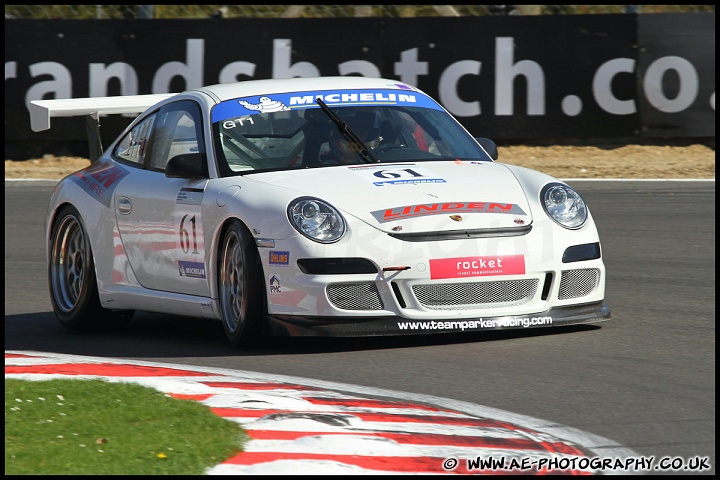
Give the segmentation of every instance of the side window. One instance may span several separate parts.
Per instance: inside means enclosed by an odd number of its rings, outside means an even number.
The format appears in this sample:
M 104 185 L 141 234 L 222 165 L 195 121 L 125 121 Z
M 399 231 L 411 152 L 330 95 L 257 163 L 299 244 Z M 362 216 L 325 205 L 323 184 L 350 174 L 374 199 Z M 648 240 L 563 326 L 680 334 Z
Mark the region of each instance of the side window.
M 155 131 L 153 135 L 151 148 L 149 152 L 149 169 L 164 171 L 168 161 L 175 156 L 188 153 L 203 152 L 202 129 L 200 110 L 196 103 L 189 101 L 179 101 L 167 105 L 159 110 L 155 124 Z
M 126 135 L 116 147 L 113 155 L 129 162 L 135 163 L 141 166 L 144 164 L 147 143 L 156 115 L 154 114 L 137 125 Z

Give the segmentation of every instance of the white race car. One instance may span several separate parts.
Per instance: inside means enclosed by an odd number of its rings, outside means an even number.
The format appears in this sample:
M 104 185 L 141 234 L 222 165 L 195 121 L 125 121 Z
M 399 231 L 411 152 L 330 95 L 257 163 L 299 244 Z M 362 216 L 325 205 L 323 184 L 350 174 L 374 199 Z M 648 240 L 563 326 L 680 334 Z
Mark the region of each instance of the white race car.
M 598 233 L 588 207 L 572 187 L 543 173 L 498 162 L 495 142 L 473 136 L 437 102 L 416 88 L 395 80 L 358 77 L 322 77 L 247 81 L 209 86 L 174 94 L 32 101 L 29 108 L 34 131 L 49 129 L 52 116 L 139 115 L 103 153 L 99 140 L 91 141 L 92 165 L 62 179 L 53 192 L 45 224 L 50 297 L 59 323 L 70 329 L 108 329 L 124 325 L 136 310 L 220 320 L 231 345 L 248 345 L 264 336 L 349 336 L 408 335 L 547 327 L 605 321 L 612 315 L 604 301 L 605 273 Z

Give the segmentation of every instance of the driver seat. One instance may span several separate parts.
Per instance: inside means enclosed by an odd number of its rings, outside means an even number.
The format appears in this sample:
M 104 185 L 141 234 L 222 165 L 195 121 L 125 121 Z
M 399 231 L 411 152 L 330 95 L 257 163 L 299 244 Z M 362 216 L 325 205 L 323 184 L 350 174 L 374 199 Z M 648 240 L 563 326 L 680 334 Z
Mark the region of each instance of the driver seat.
M 386 144 L 399 143 L 398 141 L 402 127 L 402 120 L 395 118 L 388 118 L 380 121 L 380 136 L 381 138 L 380 145 Z

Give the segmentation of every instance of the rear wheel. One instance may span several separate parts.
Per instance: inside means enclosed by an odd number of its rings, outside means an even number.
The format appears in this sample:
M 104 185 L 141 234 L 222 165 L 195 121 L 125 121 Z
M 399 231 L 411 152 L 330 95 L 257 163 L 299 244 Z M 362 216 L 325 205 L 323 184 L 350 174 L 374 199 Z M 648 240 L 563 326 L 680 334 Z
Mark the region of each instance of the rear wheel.
M 223 236 L 219 252 L 218 285 L 223 324 L 226 337 L 232 346 L 251 346 L 260 339 L 264 320 L 264 311 L 265 291 L 262 285 L 262 268 L 257 249 L 249 232 L 238 220 L 233 220 L 227 227 Z
M 71 206 L 66 206 L 59 213 L 53 227 L 50 239 L 50 252 L 48 270 L 50 296 L 54 312 L 60 323 L 68 329 L 92 331 L 111 330 L 124 326 L 132 319 L 133 311 L 116 312 L 102 308 L 99 298 L 93 255 L 85 227 L 77 210 Z

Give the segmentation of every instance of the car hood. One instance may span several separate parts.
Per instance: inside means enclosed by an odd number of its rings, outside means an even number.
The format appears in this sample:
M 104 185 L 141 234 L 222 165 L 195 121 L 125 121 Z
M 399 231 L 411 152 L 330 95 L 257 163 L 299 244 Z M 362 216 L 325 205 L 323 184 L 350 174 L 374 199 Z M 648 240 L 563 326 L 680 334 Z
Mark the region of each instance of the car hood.
M 532 220 L 529 202 L 519 182 L 509 169 L 501 164 L 489 162 L 449 161 L 437 162 L 360 165 L 266 173 L 252 175 L 253 180 L 288 189 L 300 194 L 323 199 L 342 211 L 344 215 L 351 215 L 387 233 L 415 233 L 488 229 L 516 229 L 530 225 Z

